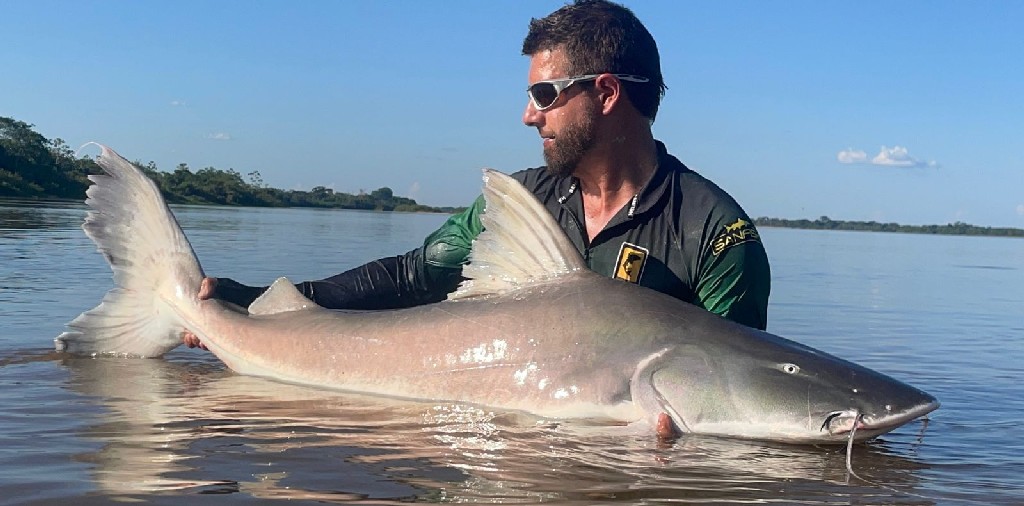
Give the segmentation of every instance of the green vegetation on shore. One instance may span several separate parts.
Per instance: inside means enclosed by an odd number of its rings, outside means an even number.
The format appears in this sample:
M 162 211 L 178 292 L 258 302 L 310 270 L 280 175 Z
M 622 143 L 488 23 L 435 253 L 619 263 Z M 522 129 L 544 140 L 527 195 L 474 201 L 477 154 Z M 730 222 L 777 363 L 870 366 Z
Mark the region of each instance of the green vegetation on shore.
M 285 207 L 316 207 L 409 212 L 455 212 L 459 208 L 421 206 L 415 200 L 395 195 L 390 188 L 383 187 L 368 193 L 350 194 L 319 186 L 308 191 L 279 189 L 267 187 L 258 171 L 248 172 L 245 179 L 234 169 L 223 170 L 209 167 L 194 172 L 185 164 L 179 164 L 173 172 L 160 171 L 153 161 L 146 164 L 136 161 L 136 165 L 155 181 L 169 203 Z M 31 125 L 8 117 L 0 117 L 0 197 L 39 199 L 49 198 L 83 200 L 89 183 L 87 175 L 103 173 L 91 158 L 75 158 L 74 151 L 60 138 L 50 140 L 33 130 Z
M 245 179 L 234 169 L 223 170 L 209 167 L 194 172 L 185 164 L 179 164 L 173 172 L 160 171 L 152 161 L 146 164 L 136 163 L 155 182 L 170 203 L 287 207 L 317 207 L 412 212 L 457 212 L 463 208 L 423 206 L 411 199 L 397 196 L 387 187 L 354 195 L 319 186 L 308 191 L 279 189 L 267 187 L 258 171 L 248 172 Z M 76 158 L 73 150 L 60 138 L 48 139 L 34 131 L 32 125 L 10 118 L 0 116 L 0 198 L 59 199 L 83 200 L 89 183 L 87 176 L 102 172 L 91 158 Z M 1024 229 L 982 227 L 959 222 L 943 225 L 928 225 L 918 226 L 887 223 L 833 220 L 823 216 L 815 220 L 760 217 L 754 221 L 759 226 L 828 230 L 850 230 L 934 234 L 1024 237 Z
M 757 226 L 823 230 L 869 231 L 880 232 L 892 232 L 926 234 L 955 235 L 996 236 L 1005 237 L 1024 237 L 1024 229 L 984 227 L 958 222 L 942 225 L 902 225 L 895 223 L 881 223 L 873 221 L 852 221 L 832 220 L 825 215 L 815 220 L 800 219 L 796 220 L 764 217 L 760 217 L 754 220 Z

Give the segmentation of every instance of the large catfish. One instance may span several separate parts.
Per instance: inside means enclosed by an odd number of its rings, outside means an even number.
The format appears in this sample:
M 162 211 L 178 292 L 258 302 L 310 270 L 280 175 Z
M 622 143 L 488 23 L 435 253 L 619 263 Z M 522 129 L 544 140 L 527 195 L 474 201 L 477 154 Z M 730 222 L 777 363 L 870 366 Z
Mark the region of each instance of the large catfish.
M 929 394 L 882 374 L 781 337 L 742 326 L 667 295 L 591 272 L 549 213 L 515 180 L 495 171 L 484 171 L 485 231 L 477 239 L 464 275 L 469 279 L 444 302 L 406 309 L 364 312 L 334 311 L 315 306 L 282 277 L 244 312 L 216 300 L 199 300 L 197 296 L 204 274 L 188 240 L 154 184 L 142 172 L 105 146 L 97 161 L 108 175 L 91 176 L 84 229 L 111 265 L 115 285 L 100 305 L 76 318 L 56 341 L 56 348 L 70 353 L 158 357 L 181 344 L 181 331 L 191 330 L 233 371 L 299 384 L 413 399 L 464 402 L 551 417 L 595 417 L 662 427 L 667 420 L 681 432 L 799 443 L 843 443 L 850 439 L 862 440 L 890 431 L 937 408 L 940 404 Z

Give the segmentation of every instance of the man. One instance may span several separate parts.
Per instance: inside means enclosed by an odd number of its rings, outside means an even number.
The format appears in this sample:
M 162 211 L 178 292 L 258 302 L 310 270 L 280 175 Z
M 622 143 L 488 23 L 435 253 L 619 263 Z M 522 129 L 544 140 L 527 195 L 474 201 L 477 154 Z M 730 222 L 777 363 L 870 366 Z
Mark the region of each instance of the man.
M 751 327 L 765 329 L 771 277 L 766 254 L 751 220 L 727 193 L 684 166 L 653 138 L 651 127 L 665 89 L 655 40 L 629 9 L 605 0 L 577 0 L 544 18 L 532 20 L 521 51 L 530 58 L 528 100 L 522 121 L 539 130 L 546 166 L 513 174 L 548 208 L 594 271 L 664 292 Z M 443 300 L 462 281 L 461 268 L 469 254 L 473 239 L 481 232 L 482 197 L 473 206 L 451 218 L 426 239 L 423 246 L 400 256 L 381 259 L 329 278 L 297 285 L 302 293 L 321 306 L 340 309 L 379 309 L 409 307 Z M 244 286 L 230 279 L 206 279 L 199 297 L 216 297 L 245 307 L 267 288 Z M 193 335 L 183 336 L 189 347 L 202 346 Z

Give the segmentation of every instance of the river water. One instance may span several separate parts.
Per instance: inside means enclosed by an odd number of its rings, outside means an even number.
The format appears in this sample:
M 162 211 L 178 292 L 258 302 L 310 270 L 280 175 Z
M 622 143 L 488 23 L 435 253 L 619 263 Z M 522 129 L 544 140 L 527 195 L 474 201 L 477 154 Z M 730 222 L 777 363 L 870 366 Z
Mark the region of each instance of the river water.
M 233 374 L 208 353 L 179 348 L 160 360 L 74 359 L 52 352 L 52 340 L 74 316 L 96 305 L 111 286 L 110 270 L 80 229 L 84 205 L 0 201 L 0 504 L 145 502 L 159 504 L 247 504 L 289 500 L 291 504 L 431 502 L 596 504 L 612 503 L 951 504 L 1024 504 L 1024 239 L 762 229 L 774 273 L 768 330 L 884 372 L 937 396 L 943 405 L 925 421 L 917 421 L 852 450 L 853 476 L 847 470 L 845 448 L 791 446 L 688 436 L 668 443 L 646 435 L 611 434 L 579 425 L 456 404 L 403 402 L 299 387 Z M 294 280 L 318 279 L 371 259 L 407 251 L 443 221 L 444 216 L 327 210 L 179 207 L 174 210 L 208 273 L 262 285 L 283 274 Z

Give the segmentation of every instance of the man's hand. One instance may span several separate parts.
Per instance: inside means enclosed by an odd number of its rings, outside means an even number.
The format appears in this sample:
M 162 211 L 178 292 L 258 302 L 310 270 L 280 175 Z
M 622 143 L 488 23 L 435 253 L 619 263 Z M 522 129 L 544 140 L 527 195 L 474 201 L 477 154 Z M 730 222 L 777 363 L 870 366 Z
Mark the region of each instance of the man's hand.
M 209 299 L 215 294 L 218 278 L 206 277 L 202 280 L 198 295 L 198 299 L 203 300 Z M 199 348 L 205 350 L 209 349 L 201 342 L 197 336 L 190 331 L 186 330 L 182 334 L 183 343 L 189 348 Z

